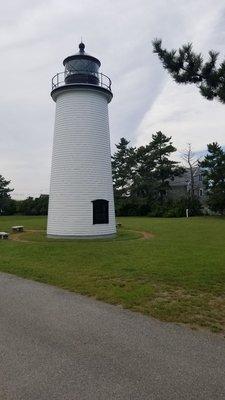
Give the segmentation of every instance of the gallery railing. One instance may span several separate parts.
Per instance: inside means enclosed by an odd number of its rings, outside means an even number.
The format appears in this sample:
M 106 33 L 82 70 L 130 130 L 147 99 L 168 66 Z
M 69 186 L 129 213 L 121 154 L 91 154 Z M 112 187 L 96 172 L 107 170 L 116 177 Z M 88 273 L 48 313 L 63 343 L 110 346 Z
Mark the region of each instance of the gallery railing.
M 100 86 L 111 91 L 111 79 L 102 73 L 85 71 L 77 70 L 72 70 L 70 71 L 66 71 L 58 73 L 52 78 L 52 90 L 65 85 L 76 84 L 89 84 L 93 85 Z

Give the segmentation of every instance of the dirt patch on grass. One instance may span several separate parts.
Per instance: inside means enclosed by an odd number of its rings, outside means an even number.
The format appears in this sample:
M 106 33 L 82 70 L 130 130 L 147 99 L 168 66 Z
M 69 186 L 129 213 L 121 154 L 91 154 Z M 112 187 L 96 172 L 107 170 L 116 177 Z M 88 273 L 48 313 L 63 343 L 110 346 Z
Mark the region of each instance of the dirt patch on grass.
M 131 231 L 137 233 L 142 236 L 139 237 L 139 240 L 146 240 L 154 238 L 156 236 L 152 233 L 147 231 L 133 231 L 133 230 Z
M 28 242 L 28 240 L 25 240 L 21 238 L 21 233 L 17 233 L 15 234 L 11 234 L 9 238 L 9 240 L 24 242 Z
M 29 233 L 44 232 L 43 230 L 28 230 L 18 233 L 14 233 L 10 234 L 9 240 L 17 241 L 27 243 L 32 241 L 30 240 L 28 240 L 23 238 L 24 234 Z
M 142 239 L 150 239 L 154 237 L 154 234 L 150 232 L 145 231 L 141 231 L 143 232 L 139 232 L 142 234 Z

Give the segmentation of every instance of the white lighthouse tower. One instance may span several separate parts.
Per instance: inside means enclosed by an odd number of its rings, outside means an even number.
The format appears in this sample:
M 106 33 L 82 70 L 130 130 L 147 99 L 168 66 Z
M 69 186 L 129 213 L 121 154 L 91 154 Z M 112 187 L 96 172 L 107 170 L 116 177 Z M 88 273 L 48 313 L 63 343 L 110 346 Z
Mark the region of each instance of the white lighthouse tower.
M 99 72 L 100 60 L 86 53 L 84 44 L 80 43 L 79 52 L 66 58 L 63 62 L 65 71 L 54 76 L 52 80 L 52 90 L 51 95 L 56 104 L 56 109 L 51 176 L 47 236 L 52 237 L 79 238 L 109 237 L 115 235 L 116 231 L 111 166 L 110 137 L 109 128 L 108 105 L 112 98 L 111 85 L 110 79 Z

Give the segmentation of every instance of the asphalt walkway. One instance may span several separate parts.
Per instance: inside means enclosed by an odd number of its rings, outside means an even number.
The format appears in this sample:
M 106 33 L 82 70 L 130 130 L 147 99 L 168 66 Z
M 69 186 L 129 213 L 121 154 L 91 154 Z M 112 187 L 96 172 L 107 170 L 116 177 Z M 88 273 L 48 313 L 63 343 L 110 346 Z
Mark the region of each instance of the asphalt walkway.
M 0 400 L 109 400 L 113 399 L 130 400 L 210 400 L 225 399 L 225 339 L 209 333 L 193 331 L 185 327 L 165 323 L 134 313 L 50 286 L 33 282 L 5 274 L 0 274 Z

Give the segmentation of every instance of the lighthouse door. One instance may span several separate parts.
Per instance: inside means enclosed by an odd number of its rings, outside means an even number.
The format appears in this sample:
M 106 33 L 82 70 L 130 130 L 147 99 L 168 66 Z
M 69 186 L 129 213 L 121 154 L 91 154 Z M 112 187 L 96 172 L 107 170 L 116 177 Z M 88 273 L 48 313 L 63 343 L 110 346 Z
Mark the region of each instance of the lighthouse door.
M 98 199 L 93 201 L 92 200 L 93 206 L 93 224 L 104 224 L 109 223 L 109 218 L 108 201 L 103 199 Z

